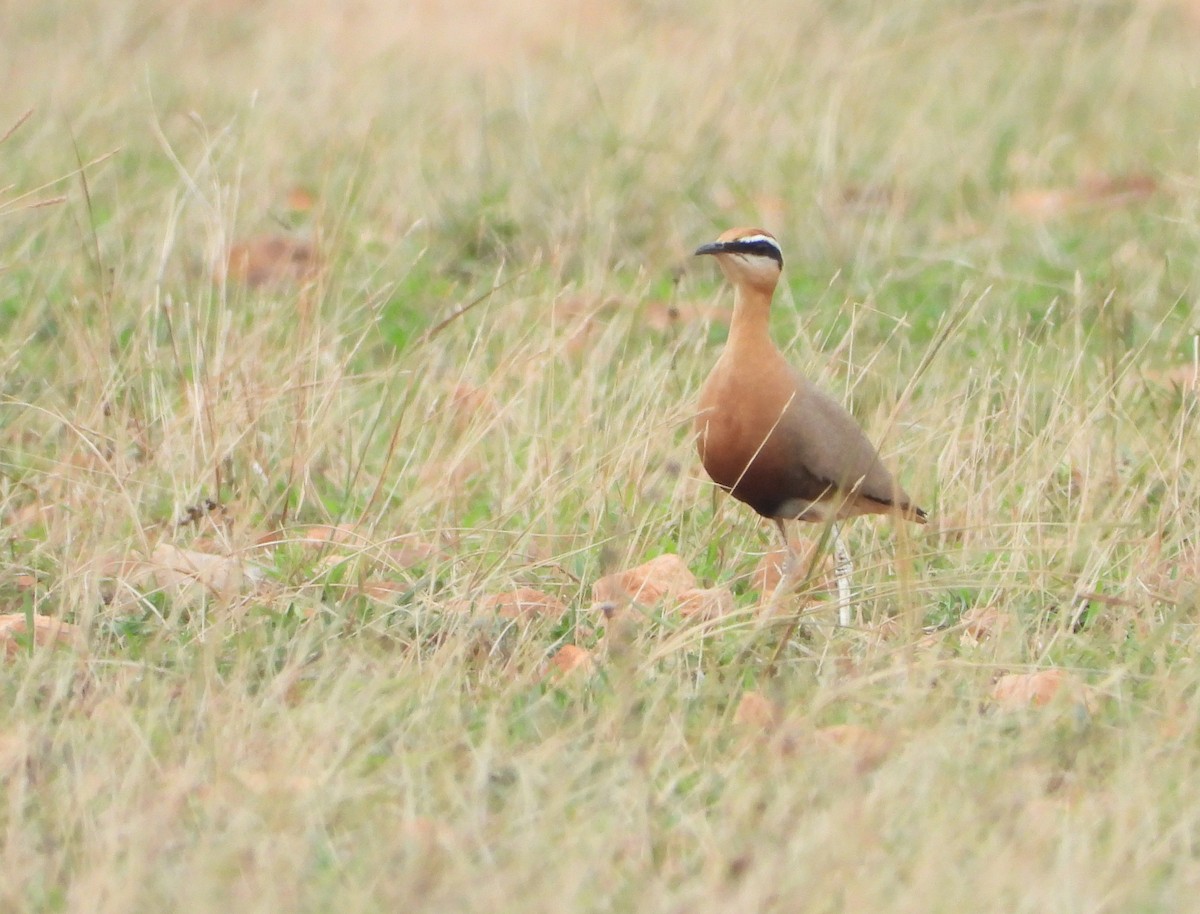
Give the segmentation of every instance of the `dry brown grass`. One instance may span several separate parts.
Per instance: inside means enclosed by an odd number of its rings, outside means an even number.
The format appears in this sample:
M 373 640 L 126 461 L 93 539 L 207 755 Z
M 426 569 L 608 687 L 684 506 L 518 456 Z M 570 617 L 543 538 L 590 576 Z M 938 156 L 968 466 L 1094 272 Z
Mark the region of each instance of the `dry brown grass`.
M 1195 894 L 1196 618 L 1200 573 L 1195 294 L 1200 243 L 1194 10 L 1169 3 L 867 6 L 504 2 L 491 4 L 50 2 L 0 9 L 0 132 L 35 110 L 0 146 L 0 543 L 3 835 L 0 911 L 322 910 L 975 911 L 1176 910 Z M 695 391 L 717 352 L 727 291 L 686 253 L 728 225 L 748 222 L 777 231 L 788 258 L 775 329 L 800 366 L 850 403 L 934 523 L 920 531 L 864 520 L 849 527 L 863 627 L 834 631 L 828 599 L 795 599 L 806 625 L 766 675 L 785 616 L 763 618 L 753 574 L 772 537 L 741 505 L 711 498 L 686 433 Z M 674 552 L 718 607 L 604 592 L 593 605 L 594 583 Z

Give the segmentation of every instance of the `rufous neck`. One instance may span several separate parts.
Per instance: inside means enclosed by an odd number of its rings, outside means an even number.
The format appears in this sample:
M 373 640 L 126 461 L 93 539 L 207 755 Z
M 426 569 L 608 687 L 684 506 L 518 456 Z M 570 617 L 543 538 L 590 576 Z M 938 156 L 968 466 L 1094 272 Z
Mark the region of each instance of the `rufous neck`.
M 731 323 L 728 345 L 735 346 L 760 343 L 764 339 L 769 340 L 769 320 L 770 308 L 774 290 L 746 284 L 735 287 L 734 313 Z

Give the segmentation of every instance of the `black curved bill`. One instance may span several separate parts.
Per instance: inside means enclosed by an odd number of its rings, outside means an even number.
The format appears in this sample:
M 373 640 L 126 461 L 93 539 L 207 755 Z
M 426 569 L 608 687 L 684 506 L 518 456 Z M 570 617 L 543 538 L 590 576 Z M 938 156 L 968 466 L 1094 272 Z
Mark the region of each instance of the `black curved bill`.
M 769 241 L 762 239 L 757 240 L 737 240 L 722 242 L 713 242 L 701 246 L 694 251 L 694 256 L 725 253 L 740 253 L 766 257 L 776 261 L 782 268 L 782 256 L 778 248 Z

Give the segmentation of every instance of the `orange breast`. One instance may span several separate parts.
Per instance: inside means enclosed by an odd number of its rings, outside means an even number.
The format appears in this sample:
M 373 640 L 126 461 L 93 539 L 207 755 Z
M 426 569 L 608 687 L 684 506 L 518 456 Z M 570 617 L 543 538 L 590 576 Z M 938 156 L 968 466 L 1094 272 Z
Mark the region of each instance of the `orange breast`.
M 766 353 L 757 364 L 741 364 L 732 370 L 733 360 L 721 357 L 702 389 L 695 426 L 697 446 L 704 468 L 715 483 L 766 517 L 776 517 L 782 504 L 793 499 L 816 500 L 829 494 L 829 484 L 812 476 L 790 444 L 794 437 L 789 426 L 798 421 L 803 405 L 799 400 L 801 394 L 785 364 L 775 365 Z

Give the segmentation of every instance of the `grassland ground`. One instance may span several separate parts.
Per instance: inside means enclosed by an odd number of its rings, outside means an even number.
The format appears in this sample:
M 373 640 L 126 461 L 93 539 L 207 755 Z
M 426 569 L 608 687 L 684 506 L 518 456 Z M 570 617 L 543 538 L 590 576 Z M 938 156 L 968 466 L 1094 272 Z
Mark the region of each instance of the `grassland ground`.
M 1200 674 L 1194 662 L 1200 594 L 1198 434 L 1200 187 L 1200 8 L 1189 2 L 907 4 L 592 2 L 490 4 L 53 0 L 1 6 L 0 185 L 0 839 L 0 911 L 1185 911 L 1200 889 Z M 837 630 L 827 595 L 798 594 L 779 617 L 764 617 L 757 568 L 774 532 L 704 480 L 688 433 L 695 395 L 727 332 L 729 289 L 688 251 L 733 224 L 760 224 L 780 237 L 786 265 L 772 326 L 796 364 L 851 407 L 932 523 L 919 531 L 876 519 L 851 523 L 857 625 Z M 631 601 L 607 578 L 667 554 L 685 583 L 722 596 L 689 614 L 674 583 Z M 804 620 L 772 663 L 786 622 Z

